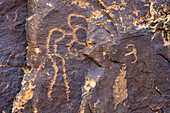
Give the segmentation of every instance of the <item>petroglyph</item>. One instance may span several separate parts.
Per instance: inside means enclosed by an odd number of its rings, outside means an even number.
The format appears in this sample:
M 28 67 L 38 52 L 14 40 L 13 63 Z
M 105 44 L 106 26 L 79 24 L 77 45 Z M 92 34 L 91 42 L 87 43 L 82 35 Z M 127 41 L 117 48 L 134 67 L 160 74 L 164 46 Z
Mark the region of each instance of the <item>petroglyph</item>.
M 80 40 L 76 33 L 77 33 L 76 31 L 81 28 L 82 29 L 86 30 L 86 27 L 82 25 L 72 25 L 71 21 L 71 17 L 74 17 L 72 16 L 82 19 L 84 19 L 84 16 L 74 14 L 70 14 L 67 19 L 68 21 L 68 25 L 71 29 L 72 27 L 72 32 L 66 32 L 65 30 L 55 27 L 49 30 L 48 36 L 47 39 L 47 53 L 48 57 L 52 60 L 53 64 L 54 70 L 55 71 L 49 87 L 48 94 L 49 100 L 51 97 L 52 89 L 54 84 L 55 84 L 56 79 L 59 68 L 58 69 L 58 64 L 56 64 L 54 55 L 55 56 L 59 57 L 62 62 L 62 69 L 64 74 L 63 74 L 65 86 L 66 87 L 67 99 L 69 102 L 69 94 L 70 92 L 69 87 L 69 83 L 68 78 L 66 72 L 65 64 L 65 60 L 68 56 L 68 54 L 70 54 L 74 56 L 78 57 L 78 52 L 76 48 L 75 47 L 73 52 L 71 49 L 72 49 L 72 44 L 77 43 L 81 45 L 85 45 L 85 42 L 79 41 Z M 65 38 L 71 41 L 67 41 L 69 42 L 63 44 L 67 48 L 68 52 L 65 54 L 64 55 L 59 52 L 58 50 L 59 45 L 57 44 Z M 68 39 L 69 38 L 70 38 L 69 36 L 73 37 L 70 39 Z
M 116 78 L 114 82 L 113 89 L 114 104 L 115 103 L 114 109 L 116 109 L 117 105 L 127 98 L 128 95 L 127 90 L 127 79 L 125 78 L 126 74 L 126 64 L 124 64 L 126 63 L 122 64 L 120 71 L 120 73 Z
M 97 106 L 100 101 L 98 98 L 95 104 L 94 102 L 94 107 L 98 107 Z
M 155 67 L 166 67 L 166 63 L 159 64 L 156 52 L 153 47 L 158 47 L 154 45 L 155 40 L 157 41 L 155 36 L 158 34 L 163 36 L 164 46 L 169 46 L 169 32 L 168 28 L 169 20 L 168 10 L 161 7 L 156 7 L 153 0 L 146 1 L 146 0 L 131 1 L 121 0 L 68 0 L 54 1 L 52 0 L 45 2 L 45 0 L 34 0 L 28 3 L 29 7 L 29 17 L 26 19 L 28 23 L 27 34 L 28 45 L 27 49 L 28 57 L 28 65 L 36 68 L 36 72 L 31 75 L 29 71 L 25 73 L 21 91 L 17 96 L 15 102 L 14 100 L 13 112 L 20 112 L 21 108 L 25 112 L 32 112 L 37 113 L 42 111 L 45 112 L 100 112 L 139 112 L 144 111 L 146 105 L 152 104 L 150 109 L 159 111 L 152 106 L 157 106 L 152 103 L 160 103 L 165 108 L 162 102 L 154 101 L 155 98 L 151 98 L 144 102 L 143 101 L 146 91 L 148 97 L 152 95 L 148 92 L 154 88 L 149 89 L 151 83 L 149 77 L 153 79 L 159 90 L 163 93 L 159 85 L 159 81 L 153 70 L 157 70 Z M 12 18 L 8 13 L 3 15 L 7 21 L 16 20 L 20 18 L 18 11 L 12 11 L 16 13 Z M 162 69 L 161 68 L 160 76 L 165 76 L 168 73 Z M 9 62 L 13 55 L 9 55 L 6 62 Z M 151 38 L 153 44 L 150 44 L 150 38 L 151 30 L 153 34 Z M 164 47 L 162 53 L 168 48 Z M 148 70 L 153 73 L 149 74 L 146 71 Z M 152 65 L 157 64 L 151 70 Z M 153 55 L 154 59 L 148 57 Z M 4 88 L 9 88 L 7 84 Z M 13 28 L 9 25 L 10 30 Z M 125 40 L 124 36 L 128 36 Z M 147 76 L 147 79 L 143 77 Z M 5 93 L 6 89 L 3 90 Z M 162 73 L 164 71 L 166 74 Z M 166 93 L 164 97 L 166 98 Z M 140 85 L 137 82 L 139 81 Z
M 128 48 L 131 46 L 132 46 L 132 51 L 128 53 L 125 54 L 125 56 L 127 56 L 133 54 L 134 54 L 135 58 L 135 60 L 131 63 L 135 63 L 137 60 L 137 49 L 136 49 L 134 44 L 129 44 L 125 47 Z
M 68 101 L 69 99 L 69 89 L 67 81 L 66 82 L 65 67 L 64 67 L 65 63 L 64 58 L 59 54 L 56 52 L 57 45 L 51 45 L 54 46 L 53 52 L 54 53 L 50 54 L 50 50 L 49 46 L 51 46 L 50 44 L 51 36 L 53 32 L 58 30 L 59 31 L 63 32 L 64 31 L 57 29 L 59 28 L 54 28 L 50 30 L 48 35 L 47 42 L 47 53 L 49 57 L 52 61 L 53 62 L 54 74 L 52 80 L 51 78 L 51 82 L 49 88 L 48 95 L 49 99 L 51 98 L 51 94 L 53 86 L 55 82 L 57 76 L 58 68 L 56 63 L 54 59 L 53 60 L 53 55 L 54 55 L 60 58 L 61 59 L 63 64 L 62 64 L 64 68 L 63 67 L 63 73 L 64 73 L 63 75 L 65 82 L 66 87 L 67 89 L 66 88 L 67 96 Z M 64 34 L 63 36 L 58 38 L 59 39 L 53 39 L 52 42 L 57 43 L 55 42 L 59 41 L 64 38 L 64 36 L 63 38 Z

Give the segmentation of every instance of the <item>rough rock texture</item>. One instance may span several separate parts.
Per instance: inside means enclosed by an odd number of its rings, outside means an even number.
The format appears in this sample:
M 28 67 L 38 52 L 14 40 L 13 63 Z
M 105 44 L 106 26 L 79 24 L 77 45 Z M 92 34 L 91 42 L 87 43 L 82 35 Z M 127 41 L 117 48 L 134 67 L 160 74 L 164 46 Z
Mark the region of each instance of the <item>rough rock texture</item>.
M 168 113 L 170 110 L 170 61 L 170 19 L 169 10 L 170 4 L 168 0 L 82 0 L 28 0 L 27 8 L 28 12 L 28 16 L 26 20 L 26 28 L 27 52 L 25 72 L 22 83 L 15 81 L 11 83 L 21 84 L 22 86 L 13 102 L 12 109 L 13 113 L 23 112 L 24 113 L 111 113 Z M 4 76 L 22 76 L 21 70 L 14 74 L 6 74 L 12 67 L 1 68 L 6 71 L 2 71 Z M 19 65 L 20 61 L 25 63 L 25 50 L 16 52 L 23 57 L 17 62 L 20 67 L 24 67 L 25 65 Z M 9 56 L 4 49 L 4 54 L 0 60 Z M 7 65 L 15 66 L 16 62 L 12 61 Z M 6 48 L 3 41 L 1 48 Z M 4 36 L 8 38 L 9 36 L 5 34 Z M 24 38 L 19 42 L 25 41 Z M 2 92 L 5 91 L 2 87 Z M 2 95 L 3 99 L 6 97 Z
M 0 113 L 10 113 L 12 109 L 13 100 L 19 92 L 21 87 L 22 76 L 24 75 L 23 69 L 22 68 L 26 66 L 26 47 L 27 45 L 26 40 L 26 36 L 24 24 L 25 24 L 25 19 L 27 15 L 26 6 L 26 0 L 0 0 Z

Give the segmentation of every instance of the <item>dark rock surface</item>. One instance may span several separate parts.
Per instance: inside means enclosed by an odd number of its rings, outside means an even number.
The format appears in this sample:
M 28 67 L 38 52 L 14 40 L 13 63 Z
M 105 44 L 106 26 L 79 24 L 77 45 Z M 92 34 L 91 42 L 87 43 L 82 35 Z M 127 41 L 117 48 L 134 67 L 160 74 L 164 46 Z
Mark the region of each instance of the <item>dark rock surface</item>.
M 27 45 L 25 35 L 26 37 L 25 29 L 24 24 L 25 26 L 25 19 L 27 15 L 26 8 L 26 0 L 1 0 L 0 3 L 0 64 L 8 65 L 16 67 L 24 67 L 26 62 L 25 63 L 26 57 L 26 47 Z
M 25 19 L 27 15 L 26 6 L 27 1 L 25 0 L 0 0 L 0 113 L 9 113 L 12 111 L 12 107 L 14 99 L 19 92 L 21 88 L 21 83 L 24 73 L 22 68 L 26 66 L 26 47 L 27 45 L 26 40 L 25 23 Z
M 19 92 L 13 101 L 12 112 L 16 113 L 20 112 L 27 113 L 111 113 L 168 113 L 170 110 L 170 93 L 169 89 L 170 75 L 170 55 L 169 51 L 170 39 L 169 35 L 170 31 L 169 23 L 170 19 L 169 12 L 169 1 L 163 0 L 47 0 L 28 0 L 27 8 L 28 12 L 28 16 L 26 20 L 26 38 L 28 46 L 25 47 L 26 42 L 23 37 L 24 42 L 16 47 L 25 48 L 17 51 L 21 60 L 3 60 L 8 56 L 5 49 L 4 54 L 1 59 L 3 63 L 14 66 L 22 67 L 26 66 L 20 62 L 25 63 L 25 50 L 27 48 L 26 64 L 27 68 L 23 68 L 25 72 L 22 82 L 13 82 L 22 85 Z M 6 49 L 6 44 L 2 43 L 2 47 Z M 23 74 L 18 72 L 18 77 Z M 22 33 L 24 38 L 24 27 Z M 26 14 L 26 10 L 21 13 Z M 8 38 L 8 35 L 2 35 Z M 3 86 L 2 91 L 5 86 Z
M 8 66 L 0 66 L 0 76 L 1 74 L 0 81 L 0 112 L 2 112 L 9 113 L 12 109 L 11 105 L 13 104 L 13 101 L 17 93 L 19 93 L 21 86 L 22 76 L 20 76 L 24 74 L 24 73 L 22 69 L 14 67 Z

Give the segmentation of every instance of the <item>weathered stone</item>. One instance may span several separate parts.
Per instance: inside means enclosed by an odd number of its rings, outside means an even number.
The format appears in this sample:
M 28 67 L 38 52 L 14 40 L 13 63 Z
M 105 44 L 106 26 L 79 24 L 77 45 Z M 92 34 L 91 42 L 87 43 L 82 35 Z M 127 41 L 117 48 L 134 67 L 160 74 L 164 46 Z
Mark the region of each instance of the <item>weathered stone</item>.
M 10 113 L 10 112 L 12 108 L 13 101 L 15 97 L 20 90 L 21 86 L 22 76 L 24 73 L 22 69 L 14 67 L 6 66 L 0 66 L 0 77 L 1 75 L 0 80 L 0 112 L 3 113 Z
M 26 70 L 21 84 L 22 86 L 13 103 L 12 112 L 15 113 L 19 112 L 28 113 L 78 113 L 76 112 L 85 113 L 151 113 L 155 112 L 164 113 L 168 113 L 170 109 L 169 84 L 170 63 L 169 48 L 170 42 L 169 33 L 169 23 L 170 19 L 169 12 L 169 2 L 165 0 L 48 0 L 28 0 L 28 16 L 26 20 L 27 52 L 27 67 L 31 68 Z M 11 64 L 16 62 L 14 60 Z M 25 65 L 19 65 L 23 67 Z
M 24 67 L 26 62 L 25 63 L 26 57 L 26 42 L 25 26 L 24 28 L 25 23 L 25 19 L 27 15 L 26 8 L 26 0 L 1 0 L 0 3 L 0 43 L 0 64 L 10 65 L 11 66 Z
M 12 109 L 13 102 L 17 94 L 20 91 L 22 78 L 24 74 L 22 67 L 26 67 L 26 47 L 27 45 L 26 40 L 25 23 L 25 19 L 27 15 L 26 7 L 27 5 L 27 1 L 25 0 L 0 0 L 0 113 L 9 113 L 13 110 Z

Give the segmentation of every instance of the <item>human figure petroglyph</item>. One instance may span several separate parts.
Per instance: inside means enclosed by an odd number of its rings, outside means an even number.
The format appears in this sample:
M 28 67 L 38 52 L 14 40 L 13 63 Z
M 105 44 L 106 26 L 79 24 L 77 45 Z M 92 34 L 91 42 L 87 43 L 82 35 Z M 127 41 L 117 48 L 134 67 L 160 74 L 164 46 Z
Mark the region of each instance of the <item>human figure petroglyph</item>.
M 83 17 L 84 16 L 74 14 L 70 14 L 69 16 L 68 14 L 68 25 L 72 30 L 72 32 L 67 32 L 64 30 L 60 28 L 55 27 L 49 30 L 49 32 L 47 40 L 47 52 L 48 56 L 51 60 L 53 63 L 54 70 L 55 72 L 50 84 L 48 94 L 49 100 L 51 97 L 52 88 L 55 83 L 57 75 L 59 69 L 56 63 L 54 58 L 57 57 L 62 61 L 62 70 L 64 74 L 63 75 L 66 89 L 67 97 L 68 102 L 69 100 L 69 91 L 70 93 L 69 86 L 69 81 L 66 73 L 65 60 L 65 59 L 69 57 L 69 55 L 72 55 L 76 57 L 80 57 L 77 55 L 79 55 L 78 51 L 80 51 L 73 45 L 79 44 L 83 46 L 85 46 L 86 42 L 86 32 L 84 32 L 85 34 L 84 34 L 85 36 L 83 37 L 82 38 L 79 34 L 82 30 L 86 31 L 86 27 L 88 26 L 84 25 L 84 26 L 79 23 L 77 25 L 74 23 L 72 23 L 71 18 L 75 17 L 81 19 L 83 20 L 81 21 L 85 21 Z M 60 50 L 60 46 L 62 46 L 62 50 L 61 48 Z M 64 48 L 66 49 L 63 50 L 63 48 Z

